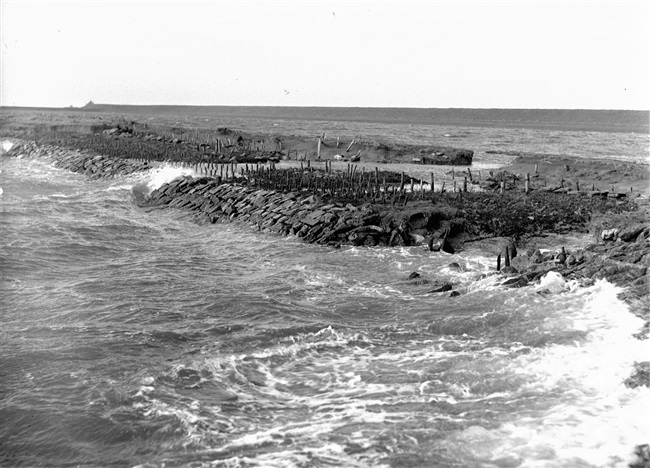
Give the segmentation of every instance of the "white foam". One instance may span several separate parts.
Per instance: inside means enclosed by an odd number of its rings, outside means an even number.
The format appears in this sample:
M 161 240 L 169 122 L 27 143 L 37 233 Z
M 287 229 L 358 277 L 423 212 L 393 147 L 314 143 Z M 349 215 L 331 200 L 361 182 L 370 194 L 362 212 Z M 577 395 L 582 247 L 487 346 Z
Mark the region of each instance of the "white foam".
M 470 431 L 475 439 L 469 445 L 463 432 L 450 436 L 445 443 L 448 450 L 488 460 L 509 459 L 526 461 L 526 466 L 624 466 L 630 451 L 637 444 L 647 443 L 650 432 L 650 388 L 629 389 L 622 383 L 632 373 L 634 361 L 645 361 L 650 353 L 650 342 L 638 340 L 631 335 L 642 326 L 643 321 L 630 313 L 627 306 L 617 298 L 619 288 L 603 280 L 597 282 L 594 286 L 566 293 L 566 283 L 551 275 L 545 284 L 565 293 L 549 300 L 548 307 L 554 307 L 564 301 L 569 303 L 562 321 L 563 327 L 586 333 L 586 339 L 583 343 L 556 344 L 541 348 L 510 362 L 508 372 L 516 372 L 528 381 L 516 391 L 527 395 L 561 394 L 562 398 L 541 414 L 533 416 L 527 413 L 492 431 L 483 430 Z M 427 385 L 420 390 L 430 396 L 434 386 Z M 463 388 L 459 388 L 457 397 L 466 397 Z M 584 306 L 574 308 L 576 300 Z M 480 452 L 473 453 L 474 447 L 481 447 Z
M 547 290 L 553 293 L 559 293 L 564 291 L 566 287 L 566 282 L 562 276 L 556 272 L 553 271 L 549 272 L 541 278 L 540 283 L 538 290 Z
M 12 142 L 8 140 L 3 140 L 0 144 L 1 149 L 2 147 L 2 152 L 1 150 L 0 154 L 3 154 L 9 151 L 13 146 L 13 142 Z
M 147 172 L 148 181 L 147 186 L 152 191 L 160 187 L 164 184 L 170 182 L 176 178 L 188 175 L 194 175 L 195 173 L 192 169 L 188 168 L 174 167 L 166 164 Z

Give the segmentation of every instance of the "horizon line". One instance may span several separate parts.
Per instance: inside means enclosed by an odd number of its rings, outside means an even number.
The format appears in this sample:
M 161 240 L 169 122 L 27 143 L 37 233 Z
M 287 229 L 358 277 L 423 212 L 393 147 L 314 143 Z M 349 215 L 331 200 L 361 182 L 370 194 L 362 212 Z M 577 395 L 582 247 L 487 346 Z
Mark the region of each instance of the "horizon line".
M 0 105 L 0 109 L 28 109 L 79 110 L 90 109 L 94 106 L 135 107 L 199 107 L 206 108 L 211 107 L 234 108 L 253 108 L 318 109 L 392 109 L 427 110 L 514 110 L 512 111 L 525 110 L 574 111 L 605 111 L 646 112 L 650 113 L 650 109 L 628 109 L 586 108 L 530 107 L 445 107 L 375 106 L 335 106 L 313 105 L 274 105 L 262 104 L 258 105 L 248 104 L 126 104 L 104 103 L 88 103 L 82 106 L 67 106 L 57 107 L 53 106 L 19 105 Z

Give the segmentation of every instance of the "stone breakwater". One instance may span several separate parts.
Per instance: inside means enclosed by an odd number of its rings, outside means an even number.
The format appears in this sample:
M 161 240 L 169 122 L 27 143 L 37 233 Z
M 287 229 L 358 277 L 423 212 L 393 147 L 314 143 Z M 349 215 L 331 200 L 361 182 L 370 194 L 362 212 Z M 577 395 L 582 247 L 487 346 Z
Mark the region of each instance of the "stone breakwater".
M 165 184 L 152 192 L 147 203 L 153 205 L 163 205 L 190 210 L 209 218 L 211 222 L 224 221 L 238 221 L 256 225 L 260 231 L 296 236 L 307 242 L 335 246 L 339 246 L 343 243 L 370 246 L 412 242 L 412 238 L 405 238 L 406 232 L 389 219 L 381 217 L 373 208 L 367 205 L 358 206 L 323 203 L 318 196 L 305 193 L 285 193 L 228 183 L 219 183 L 216 179 L 205 177 L 182 177 Z
M 82 173 L 93 179 L 121 176 L 149 170 L 153 167 L 151 162 L 138 159 L 124 159 L 112 158 L 80 150 L 71 150 L 65 147 L 53 145 L 44 145 L 31 141 L 13 141 L 11 147 L 7 152 L 7 156 L 22 157 L 50 157 L 56 166 L 74 172 Z
M 426 236 L 437 231 L 446 232 L 441 226 L 455 215 L 455 209 L 387 207 L 381 213 L 369 203 L 357 206 L 347 203 L 325 203 L 320 196 L 328 191 L 324 187 L 320 187 L 322 194 L 315 192 L 320 189 L 317 184 L 311 189 L 298 192 L 285 192 L 245 185 L 250 180 L 232 170 L 230 181 L 222 182 L 220 177 L 179 177 L 153 191 L 146 200 L 141 200 L 143 205 L 176 207 L 193 211 L 208 218 L 212 222 L 237 221 L 254 225 L 261 231 L 296 236 L 307 242 L 335 246 L 346 244 L 371 246 L 380 245 L 410 245 L 423 242 Z M 146 160 L 113 158 L 87 151 L 73 150 L 53 145 L 44 145 L 31 141 L 15 141 L 6 155 L 17 157 L 49 157 L 57 167 L 84 174 L 94 179 L 124 175 L 150 170 L 160 164 Z

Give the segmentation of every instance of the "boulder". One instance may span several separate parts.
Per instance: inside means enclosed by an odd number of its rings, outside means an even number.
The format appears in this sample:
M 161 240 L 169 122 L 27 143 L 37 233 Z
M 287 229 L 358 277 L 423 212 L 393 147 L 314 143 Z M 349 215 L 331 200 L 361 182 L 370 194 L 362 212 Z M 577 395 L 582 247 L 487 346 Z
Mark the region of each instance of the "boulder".
M 628 468 L 648 468 L 650 465 L 650 444 L 642 444 L 636 446 L 627 464 Z
M 643 362 L 635 362 L 634 367 L 634 371 L 632 375 L 624 382 L 627 387 L 632 388 L 636 388 L 642 386 L 650 387 L 650 361 Z
M 449 242 L 446 237 L 440 239 L 436 239 L 432 236 L 429 240 L 428 245 L 429 250 L 435 252 L 442 251 L 451 254 L 455 253 L 454 249 Z
M 618 234 L 619 239 L 625 242 L 634 242 L 637 238 L 648 226 L 647 224 L 634 224 L 636 225 L 629 226 L 622 229 Z
M 447 282 L 438 282 L 434 283 L 434 288 L 428 291 L 427 290 L 427 294 L 434 293 L 444 292 L 452 290 L 453 288 L 452 284 Z
M 423 278 L 422 279 L 420 274 L 416 272 L 412 272 L 409 276 L 408 279 L 411 283 L 409 284 L 418 285 L 416 286 L 429 284 L 429 281 Z
M 474 153 L 472 150 L 450 148 L 435 152 L 420 158 L 422 164 L 441 165 L 471 165 Z
M 519 288 L 528 285 L 528 281 L 525 275 L 521 275 L 523 276 L 519 276 L 511 278 L 500 284 L 503 286 L 510 288 Z

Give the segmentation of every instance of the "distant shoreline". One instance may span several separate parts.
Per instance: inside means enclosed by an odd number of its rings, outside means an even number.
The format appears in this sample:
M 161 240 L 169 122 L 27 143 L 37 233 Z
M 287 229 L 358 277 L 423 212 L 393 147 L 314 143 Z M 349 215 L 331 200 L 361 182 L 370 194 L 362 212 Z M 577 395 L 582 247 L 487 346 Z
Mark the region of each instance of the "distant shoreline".
M 465 127 L 516 128 L 538 129 L 556 131 L 582 131 L 593 132 L 650 134 L 650 111 L 624 110 L 507 109 L 428 109 L 424 108 L 310 107 L 252 106 L 195 106 L 90 104 L 79 108 L 0 107 L 0 111 L 61 111 L 136 115 L 141 114 L 155 115 L 204 116 L 228 118 L 244 118 L 346 122 L 357 122 L 391 124 Z

